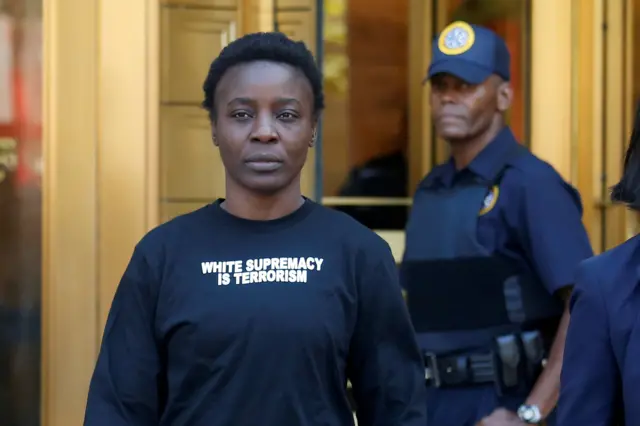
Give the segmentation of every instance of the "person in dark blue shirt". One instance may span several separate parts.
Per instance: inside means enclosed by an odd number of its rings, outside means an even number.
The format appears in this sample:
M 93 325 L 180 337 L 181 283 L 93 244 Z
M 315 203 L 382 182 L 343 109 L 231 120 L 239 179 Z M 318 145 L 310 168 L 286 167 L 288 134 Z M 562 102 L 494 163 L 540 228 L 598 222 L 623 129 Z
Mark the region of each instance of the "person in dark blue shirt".
M 636 235 L 619 246 L 581 263 L 575 281 L 575 287 L 570 303 L 571 317 L 565 347 L 558 412 L 558 426 L 593 426 L 640 425 L 640 236 Z M 614 202 L 625 204 L 636 212 L 640 211 L 640 108 L 636 114 L 631 140 L 625 157 L 623 175 L 619 183 L 614 186 L 611 197 Z
M 147 234 L 136 247 L 113 300 L 88 395 L 85 426 L 345 426 L 355 422 L 346 393 L 347 380 L 351 382 L 360 426 L 423 426 L 425 422 L 425 394 L 423 362 L 398 281 L 396 265 L 388 245 L 379 236 L 342 213 L 322 207 L 301 196 L 300 174 L 310 147 L 315 143 L 315 130 L 324 104 L 320 72 L 305 45 L 276 32 L 247 35 L 227 45 L 212 64 L 204 86 L 204 107 L 210 114 L 213 142 L 218 147 L 226 172 L 226 198 L 163 224 Z
M 553 421 L 552 413 L 557 401 L 565 334 L 569 316 L 565 301 L 577 264 L 593 254 L 581 219 L 582 209 L 579 195 L 553 168 L 520 145 L 505 122 L 504 116 L 511 104 L 510 56 L 504 40 L 489 29 L 459 21 L 446 28 L 434 42 L 432 60 L 427 77 L 431 87 L 430 105 L 437 134 L 449 143 L 451 160 L 434 168 L 418 186 L 406 230 L 406 248 L 401 268 L 401 282 L 407 293 L 409 309 L 425 359 L 428 382 L 428 424 L 433 426 L 518 425 Z

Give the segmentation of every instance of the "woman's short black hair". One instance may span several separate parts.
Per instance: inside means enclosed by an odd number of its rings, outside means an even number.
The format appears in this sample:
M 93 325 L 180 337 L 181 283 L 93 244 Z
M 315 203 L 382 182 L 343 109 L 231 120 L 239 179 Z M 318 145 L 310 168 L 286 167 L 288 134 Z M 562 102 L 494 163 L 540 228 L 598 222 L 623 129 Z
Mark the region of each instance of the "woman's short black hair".
M 261 32 L 248 34 L 232 42 L 222 49 L 218 57 L 213 60 L 203 87 L 205 98 L 201 106 L 208 111 L 211 119 L 215 119 L 215 92 L 220 80 L 228 69 L 239 64 L 264 60 L 287 64 L 300 70 L 306 77 L 311 85 L 314 97 L 314 113 L 319 114 L 324 107 L 324 97 L 322 85 L 322 75 L 316 63 L 312 54 L 303 42 L 292 40 L 282 33 L 276 32 Z
M 640 211 L 640 139 L 640 104 L 637 109 L 629 144 L 625 157 L 623 171 L 621 181 L 612 187 L 611 198 L 613 202 L 622 203 L 635 210 Z

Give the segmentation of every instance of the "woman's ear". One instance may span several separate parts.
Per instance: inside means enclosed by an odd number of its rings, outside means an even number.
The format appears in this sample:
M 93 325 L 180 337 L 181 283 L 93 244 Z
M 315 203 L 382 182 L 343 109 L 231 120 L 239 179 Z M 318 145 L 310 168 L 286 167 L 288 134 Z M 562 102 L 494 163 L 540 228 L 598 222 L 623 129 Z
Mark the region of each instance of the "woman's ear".
M 217 131 L 216 126 L 217 128 L 216 121 L 216 115 L 214 111 L 210 110 L 209 112 L 208 110 L 209 119 L 211 127 L 211 132 L 212 140 L 215 146 L 218 147 L 219 145 L 217 139 Z
M 309 143 L 309 147 L 313 147 L 315 144 L 317 140 L 317 127 L 314 127 L 312 131 L 312 135 L 311 139 Z
M 217 134 L 215 121 L 211 120 L 211 132 L 212 140 L 215 146 L 218 147 L 219 145 L 217 139 Z
M 309 143 L 309 147 L 313 147 L 316 144 L 317 140 L 317 134 L 319 121 L 317 116 L 314 116 L 313 122 L 312 125 L 312 135 L 311 139 Z

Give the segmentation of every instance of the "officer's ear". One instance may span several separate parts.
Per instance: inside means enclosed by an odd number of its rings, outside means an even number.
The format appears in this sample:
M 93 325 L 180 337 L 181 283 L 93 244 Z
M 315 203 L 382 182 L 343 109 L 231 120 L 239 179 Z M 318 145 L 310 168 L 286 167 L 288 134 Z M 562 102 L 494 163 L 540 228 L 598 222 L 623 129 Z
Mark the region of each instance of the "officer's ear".
M 513 90 L 509 82 L 499 81 L 497 89 L 497 105 L 498 111 L 502 113 L 507 111 L 511 106 L 513 99 Z

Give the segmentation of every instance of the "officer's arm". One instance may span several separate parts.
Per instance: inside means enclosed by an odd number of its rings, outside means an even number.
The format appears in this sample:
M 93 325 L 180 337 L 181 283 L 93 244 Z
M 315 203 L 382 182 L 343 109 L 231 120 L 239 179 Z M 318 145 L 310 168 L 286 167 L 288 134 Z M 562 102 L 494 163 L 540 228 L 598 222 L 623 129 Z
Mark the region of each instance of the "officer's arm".
M 619 386 L 619 377 L 609 335 L 608 315 L 594 268 L 587 268 L 589 261 L 580 266 L 571 303 L 571 320 L 567 336 L 562 374 L 560 398 L 558 408 L 558 426 L 578 425 L 583 426 L 606 426 L 614 424 L 614 411 L 616 392 Z
M 352 385 L 359 426 L 381 426 L 386 425 L 409 426 L 423 426 L 426 422 L 426 390 L 424 374 L 424 363 L 416 342 L 414 332 L 401 294 L 395 262 L 387 244 L 382 242 L 365 254 L 369 259 L 358 266 L 358 308 L 357 321 L 352 338 L 348 360 L 347 373 Z
M 522 191 L 524 211 L 518 225 L 527 255 L 548 291 L 561 297 L 573 283 L 575 269 L 581 261 L 593 255 L 588 237 L 582 222 L 582 208 L 578 192 L 563 181 L 558 175 L 549 173 L 545 176 L 529 180 Z M 525 403 L 537 405 L 545 416 L 549 414 L 555 406 L 558 398 L 563 354 L 566 334 L 569 322 L 568 298 L 566 308 L 559 326 L 545 368 Z
M 96 366 L 91 380 L 84 422 L 84 426 L 157 426 L 159 419 L 158 384 L 160 373 L 160 363 L 153 332 L 153 315 L 155 303 L 154 285 L 149 266 L 142 255 L 136 251 L 117 289 L 108 317 Z
M 530 394 L 525 403 L 531 405 L 535 405 L 539 407 L 543 416 L 546 417 L 551 413 L 557 404 L 560 384 L 560 378 L 563 362 L 563 353 L 565 349 L 565 341 L 570 317 L 567 302 L 567 305 L 563 314 L 545 366 Z

